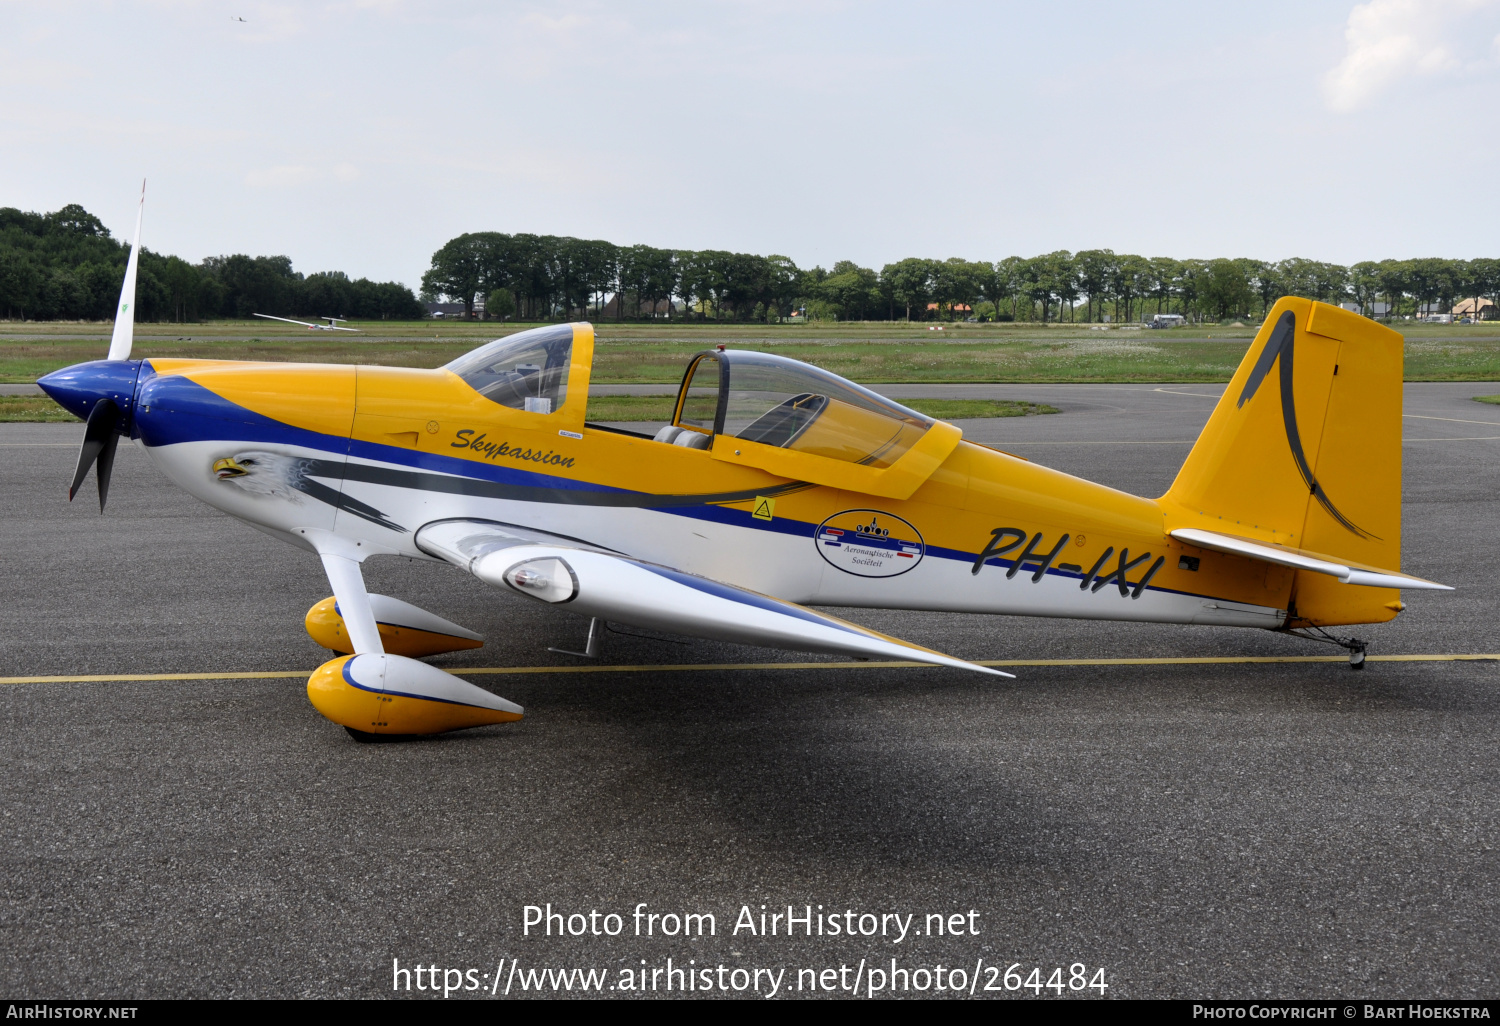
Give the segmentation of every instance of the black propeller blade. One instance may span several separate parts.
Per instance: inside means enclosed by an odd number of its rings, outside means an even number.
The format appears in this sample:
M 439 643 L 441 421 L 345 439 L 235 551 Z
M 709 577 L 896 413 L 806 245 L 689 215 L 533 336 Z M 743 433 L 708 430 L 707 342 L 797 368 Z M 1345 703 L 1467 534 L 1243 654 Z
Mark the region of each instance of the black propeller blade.
M 119 408 L 113 400 L 104 397 L 95 404 L 87 419 L 84 439 L 81 447 L 74 478 L 69 490 L 70 501 L 75 497 L 91 465 L 97 463 L 97 477 L 101 514 L 104 510 L 119 435 L 116 430 L 119 419 Z

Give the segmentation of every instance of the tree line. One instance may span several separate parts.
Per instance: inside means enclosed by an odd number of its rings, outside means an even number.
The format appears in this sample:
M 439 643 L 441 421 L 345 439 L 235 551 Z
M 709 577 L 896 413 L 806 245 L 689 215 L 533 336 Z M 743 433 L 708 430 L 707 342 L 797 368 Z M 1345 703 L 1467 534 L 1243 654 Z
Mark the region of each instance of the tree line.
M 1006 258 L 996 262 L 907 258 L 875 270 L 850 261 L 802 270 L 788 256 L 667 249 L 564 237 L 484 232 L 461 235 L 437 250 L 422 280 L 423 299 L 445 297 L 473 316 L 476 297 L 487 297 L 486 313 L 528 320 L 684 318 L 699 320 L 770 322 L 796 317 L 830 320 L 927 320 L 1134 321 L 1155 313 L 1176 313 L 1194 321 L 1257 319 L 1283 294 L 1356 304 L 1365 313 L 1396 317 L 1449 309 L 1460 299 L 1480 296 L 1500 305 L 1500 260 L 1427 258 L 1362 262 L 1346 266 L 1298 258 L 1271 262 L 1242 258 L 1182 260 L 1091 250 Z M 195 264 L 143 248 L 137 286 L 137 317 L 144 321 L 190 321 L 264 313 L 282 316 L 417 319 L 427 312 L 409 288 L 397 282 L 379 283 L 333 271 L 302 275 L 287 256 L 218 255 Z M 113 317 L 129 245 L 113 239 L 98 218 L 73 203 L 47 215 L 0 207 L 0 314 L 7 318 L 105 320 Z
M 288 316 L 412 320 L 427 312 L 408 286 L 393 282 L 379 283 L 333 271 L 305 275 L 294 271 L 290 257 L 233 255 L 210 257 L 197 264 L 142 248 L 138 270 L 136 320 L 193 322 L 215 317 L 248 317 L 254 313 Z M 100 220 L 79 205 L 71 204 L 47 215 L 0 207 L 0 316 L 34 320 L 111 320 L 114 316 L 129 251 L 129 242 L 115 241 Z
M 1107 250 L 1059 251 L 1030 258 L 1010 257 L 996 262 L 907 258 L 874 270 L 849 261 L 803 270 L 786 256 L 666 249 L 563 237 L 485 232 L 460 235 L 437 250 L 422 281 L 424 298 L 445 297 L 473 317 L 476 299 L 486 298 L 486 315 L 538 320 L 610 316 L 620 319 L 683 317 L 702 320 L 781 321 L 794 316 L 838 320 L 928 320 L 1135 321 L 1156 313 L 1176 313 L 1194 322 L 1260 318 L 1280 296 L 1295 295 L 1336 303 L 1355 302 L 1363 312 L 1387 317 L 1448 311 L 1459 298 L 1486 297 L 1500 305 L 1500 260 L 1431 258 L 1361 262 L 1348 267 L 1296 257 L 1274 262 L 1242 258 L 1197 259 L 1149 258 Z

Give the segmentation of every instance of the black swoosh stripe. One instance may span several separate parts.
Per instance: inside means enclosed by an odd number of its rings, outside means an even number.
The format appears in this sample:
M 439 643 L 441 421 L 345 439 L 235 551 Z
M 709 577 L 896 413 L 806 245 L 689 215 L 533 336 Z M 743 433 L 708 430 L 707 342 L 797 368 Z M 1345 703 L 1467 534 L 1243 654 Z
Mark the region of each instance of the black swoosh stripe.
M 521 485 L 357 463 L 342 463 L 325 460 L 310 460 L 297 486 L 305 493 L 393 530 L 405 530 L 376 508 L 306 479 L 310 476 L 378 484 L 393 487 L 519 501 L 604 507 L 662 509 L 745 501 L 761 496 L 776 497 L 814 486 L 805 482 L 790 482 L 772 487 L 731 492 L 690 494 L 662 494 L 594 491 Z
M 1237 402 L 1238 409 L 1253 397 L 1274 363 L 1279 359 L 1279 378 L 1284 429 L 1290 449 L 1299 471 L 1311 494 L 1328 513 L 1345 528 L 1358 537 L 1380 539 L 1352 522 L 1339 511 L 1316 479 L 1304 452 L 1296 417 L 1294 393 L 1294 348 L 1296 320 L 1293 311 L 1286 311 L 1279 320 L 1270 338 L 1255 363 Z

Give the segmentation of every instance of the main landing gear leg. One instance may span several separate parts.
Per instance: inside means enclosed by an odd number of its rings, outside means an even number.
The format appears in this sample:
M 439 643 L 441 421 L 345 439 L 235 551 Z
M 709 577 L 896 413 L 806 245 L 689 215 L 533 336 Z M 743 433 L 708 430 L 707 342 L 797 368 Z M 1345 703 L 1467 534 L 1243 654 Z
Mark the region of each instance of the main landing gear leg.
M 605 628 L 605 621 L 596 617 L 591 619 L 584 651 L 573 651 L 549 646 L 548 651 L 556 653 L 590 659 L 594 659 L 598 657 L 600 651 L 602 638 Z

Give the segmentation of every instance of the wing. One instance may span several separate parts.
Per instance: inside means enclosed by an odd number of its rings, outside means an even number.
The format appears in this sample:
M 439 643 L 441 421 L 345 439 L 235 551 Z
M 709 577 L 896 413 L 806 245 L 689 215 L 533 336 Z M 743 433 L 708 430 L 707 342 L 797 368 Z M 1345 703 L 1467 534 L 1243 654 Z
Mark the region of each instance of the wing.
M 1335 577 L 1344 583 L 1363 586 L 1421 590 L 1455 590 L 1450 586 L 1378 568 L 1346 565 L 1327 556 L 1279 545 L 1272 545 L 1230 535 L 1190 528 L 1179 528 L 1169 532 L 1171 537 L 1191 545 Z
M 638 627 L 750 645 L 869 658 L 907 660 L 953 667 L 1004 677 L 1014 676 L 904 642 L 800 605 L 598 547 L 583 541 L 488 521 L 448 520 L 431 523 L 418 530 L 415 543 L 425 552 L 459 566 L 485 582 L 581 614 Z
M 279 321 L 298 324 L 310 328 L 316 328 L 320 327 L 319 325 L 283 317 L 255 313 L 251 315 L 257 318 L 277 320 Z

